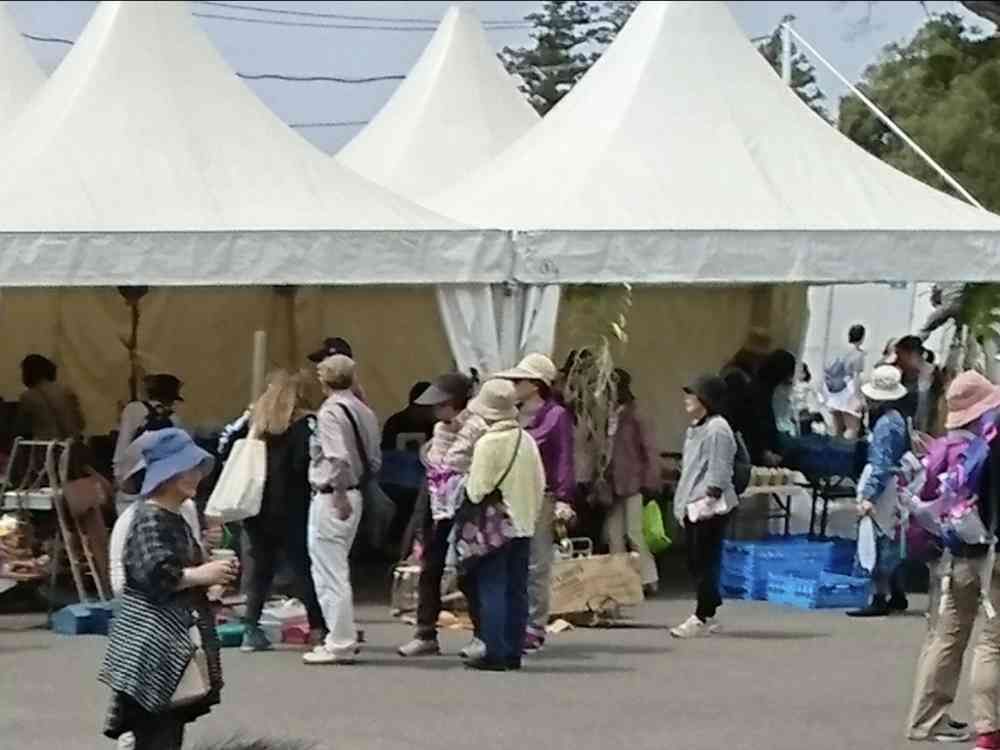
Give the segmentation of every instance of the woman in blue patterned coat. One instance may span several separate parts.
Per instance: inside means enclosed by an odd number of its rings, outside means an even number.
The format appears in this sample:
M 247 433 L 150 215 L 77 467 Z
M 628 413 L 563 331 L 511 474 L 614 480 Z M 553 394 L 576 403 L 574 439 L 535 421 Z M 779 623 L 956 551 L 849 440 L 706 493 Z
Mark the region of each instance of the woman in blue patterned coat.
M 103 733 L 112 739 L 132 731 L 136 750 L 174 750 L 182 747 L 185 725 L 208 712 L 221 699 L 222 676 L 218 641 L 205 593 L 209 586 L 230 584 L 239 573 L 236 560 L 205 561 L 206 555 L 179 512 L 179 507 L 196 493 L 199 483 L 211 469 L 213 458 L 197 447 L 186 433 L 178 429 L 158 430 L 156 439 L 143 448 L 141 495 L 144 501 L 134 514 L 125 549 L 125 584 L 121 609 L 114 621 L 100 680 L 112 689 L 112 700 Z M 192 681 L 189 665 L 204 666 L 203 677 Z M 194 659 L 200 645 L 205 660 Z

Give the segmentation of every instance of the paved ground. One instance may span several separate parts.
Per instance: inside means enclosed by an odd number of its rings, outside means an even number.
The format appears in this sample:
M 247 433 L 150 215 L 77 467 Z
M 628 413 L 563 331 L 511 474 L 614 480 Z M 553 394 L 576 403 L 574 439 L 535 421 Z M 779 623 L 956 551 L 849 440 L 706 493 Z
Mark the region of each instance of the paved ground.
M 447 747 L 483 750 L 541 747 L 583 750 L 687 748 L 693 750 L 802 750 L 902 748 L 901 725 L 908 702 L 914 662 L 925 630 L 920 614 L 885 621 L 855 622 L 838 613 L 807 613 L 760 604 L 736 604 L 725 607 L 726 636 L 691 642 L 671 642 L 664 627 L 689 613 L 688 602 L 661 598 L 638 609 L 632 627 L 609 630 L 578 630 L 555 637 L 547 651 L 520 673 L 496 674 L 467 673 L 453 656 L 406 663 L 394 655 L 393 646 L 409 635 L 409 629 L 389 619 L 385 607 L 368 605 L 360 611 L 370 646 L 363 663 L 352 667 L 303 667 L 296 653 L 284 652 L 250 656 L 227 650 L 224 706 L 192 727 L 191 740 L 218 738 L 238 730 L 255 735 L 291 736 L 316 741 L 329 750 L 418 750 Z M 98 735 L 107 692 L 93 679 L 104 648 L 103 638 L 54 636 L 44 630 L 26 629 L 39 618 L 0 617 L 0 747 L 4 750 L 87 750 L 112 747 Z M 453 654 L 465 641 L 463 633 L 447 633 L 443 645 Z M 968 702 L 960 696 L 958 714 L 965 715 Z

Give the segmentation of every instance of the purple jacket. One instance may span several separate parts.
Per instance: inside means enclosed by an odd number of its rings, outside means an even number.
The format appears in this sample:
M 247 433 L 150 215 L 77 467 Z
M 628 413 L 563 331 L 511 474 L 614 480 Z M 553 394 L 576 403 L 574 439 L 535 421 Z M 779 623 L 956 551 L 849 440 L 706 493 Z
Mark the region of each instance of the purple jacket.
M 613 449 L 611 465 L 612 487 L 616 498 L 629 498 L 639 493 L 643 489 L 658 492 L 662 484 L 659 471 L 659 458 L 651 430 L 645 419 L 639 415 L 636 403 L 632 402 L 624 407 L 619 416 L 617 431 L 613 439 Z
M 560 500 L 572 502 L 575 490 L 574 451 L 574 428 L 573 417 L 566 408 L 553 399 L 549 399 L 541 408 L 526 428 L 537 444 L 545 470 L 546 478 L 546 490 Z

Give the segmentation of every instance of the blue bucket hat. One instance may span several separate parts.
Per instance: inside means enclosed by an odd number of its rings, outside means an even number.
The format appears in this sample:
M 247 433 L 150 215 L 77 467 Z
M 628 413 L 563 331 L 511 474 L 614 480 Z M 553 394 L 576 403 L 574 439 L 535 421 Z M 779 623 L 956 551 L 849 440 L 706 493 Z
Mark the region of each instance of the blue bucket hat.
M 138 479 L 137 474 L 143 472 L 140 494 L 145 497 L 152 495 L 158 487 L 184 472 L 200 467 L 206 475 L 212 471 L 215 459 L 206 451 L 198 447 L 185 431 L 177 428 L 169 428 L 150 432 L 144 434 L 130 446 L 130 451 L 137 448 L 140 454 L 135 464 L 131 466 L 127 479 L 134 481 Z

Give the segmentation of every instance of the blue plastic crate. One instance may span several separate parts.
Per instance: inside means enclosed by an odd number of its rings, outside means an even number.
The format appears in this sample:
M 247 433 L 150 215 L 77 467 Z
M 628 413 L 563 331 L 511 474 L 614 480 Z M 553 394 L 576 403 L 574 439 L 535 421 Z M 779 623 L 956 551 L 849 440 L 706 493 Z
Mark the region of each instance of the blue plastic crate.
M 722 561 L 722 583 L 747 590 L 753 598 L 762 599 L 766 597 L 768 578 L 771 574 L 794 575 L 805 578 L 817 578 L 822 571 L 847 575 L 853 571 L 854 543 L 849 540 L 835 540 L 813 541 L 804 535 L 786 537 L 772 537 L 756 542 L 727 541 L 724 545 Z
M 720 583 L 724 592 L 729 591 L 735 593 L 725 598 L 766 600 L 766 579 L 758 576 L 748 575 L 735 571 L 723 569 L 720 576 Z
M 846 609 L 863 607 L 867 603 L 870 589 L 870 579 L 823 572 L 813 579 L 794 575 L 771 574 L 768 579 L 767 592 L 767 601 L 807 609 Z

